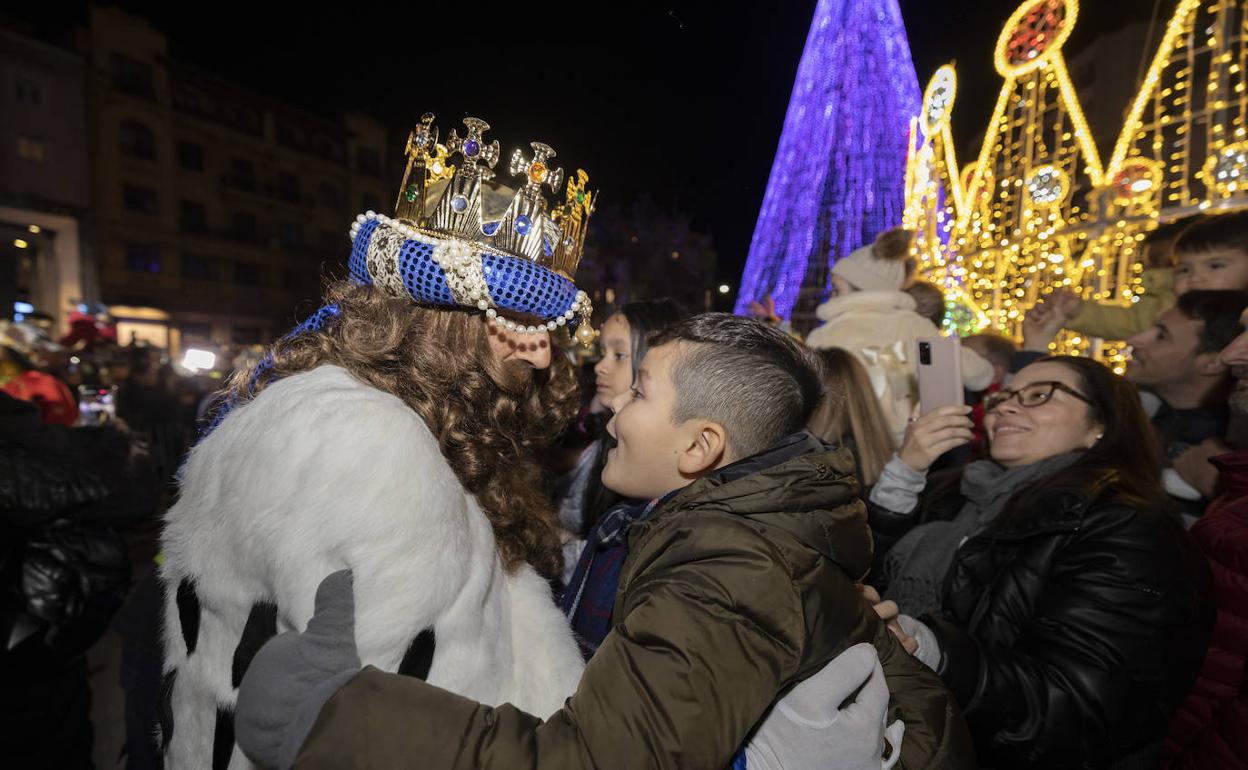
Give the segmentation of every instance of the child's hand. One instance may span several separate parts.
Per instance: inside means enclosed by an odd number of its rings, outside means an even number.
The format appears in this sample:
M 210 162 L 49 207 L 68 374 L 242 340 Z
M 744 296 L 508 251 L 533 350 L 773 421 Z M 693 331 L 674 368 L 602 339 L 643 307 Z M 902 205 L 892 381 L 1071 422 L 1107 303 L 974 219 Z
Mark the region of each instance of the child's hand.
M 1057 304 L 1045 300 L 1039 303 L 1026 312 L 1022 325 L 1023 339 L 1023 350 L 1047 352 L 1049 344 L 1061 329 L 1068 317 Z
M 905 632 L 898 619 L 900 614 L 898 605 L 893 601 L 882 601 L 878 591 L 871 586 L 861 585 L 859 589 L 865 599 L 872 604 L 874 610 L 888 628 L 898 639 L 907 653 L 914 654 L 918 646 L 918 641 Z
M 1218 439 L 1207 439 L 1200 444 L 1189 448 L 1173 460 L 1172 465 L 1181 478 L 1201 493 L 1204 498 L 1209 499 L 1214 496 L 1219 472 L 1208 460 L 1212 457 L 1230 451 L 1228 447 Z
M 925 473 L 938 458 L 947 451 L 970 442 L 973 437 L 973 424 L 969 416 L 972 407 L 963 405 L 942 407 L 920 416 L 917 404 L 909 423 L 898 455 L 903 462 L 916 472 Z
M 1069 289 L 1059 289 L 1052 292 L 1045 300 L 1045 304 L 1051 303 L 1066 320 L 1078 314 L 1085 301 Z

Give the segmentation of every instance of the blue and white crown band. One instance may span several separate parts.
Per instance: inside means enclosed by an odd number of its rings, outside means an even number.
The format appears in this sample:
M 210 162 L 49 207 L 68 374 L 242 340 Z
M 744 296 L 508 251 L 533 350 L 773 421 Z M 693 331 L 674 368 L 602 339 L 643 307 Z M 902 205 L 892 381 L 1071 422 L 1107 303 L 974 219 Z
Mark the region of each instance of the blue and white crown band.
M 475 308 L 511 331 L 534 333 L 552 331 L 564 325 L 574 328 L 593 311 L 588 296 L 564 276 L 529 260 L 482 248 L 480 244 L 435 236 L 398 220 L 371 211 L 358 217 L 349 232 L 353 243 L 349 264 L 350 278 L 358 283 L 379 286 L 395 297 L 407 297 L 420 304 Z M 540 318 L 543 323 L 526 325 L 506 316 L 505 311 Z

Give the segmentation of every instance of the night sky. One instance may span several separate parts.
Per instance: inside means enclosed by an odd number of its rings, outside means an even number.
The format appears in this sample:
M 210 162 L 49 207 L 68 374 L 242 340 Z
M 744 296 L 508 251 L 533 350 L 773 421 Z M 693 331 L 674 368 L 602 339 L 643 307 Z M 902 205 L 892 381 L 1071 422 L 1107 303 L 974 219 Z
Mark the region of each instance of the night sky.
M 291 4 L 281 9 L 252 4 L 119 3 L 169 34 L 172 58 L 327 115 L 358 109 L 405 130 L 425 111 L 435 111 L 444 134 L 468 113 L 492 122 L 506 158 L 513 147 L 538 139 L 554 146 L 564 167 L 586 168 L 605 205 L 647 193 L 660 205 L 672 205 L 693 215 L 695 227 L 712 233 L 720 258 L 720 279 L 735 286 L 746 255 L 815 0 L 747 3 L 592 3 L 412 3 L 410 12 L 394 13 L 395 4 L 353 2 Z M 996 36 L 1017 3 L 1011 0 L 900 0 L 921 87 L 937 66 L 956 58 L 961 79 L 953 126 L 963 153 L 985 126 L 1001 81 L 990 63 Z M 1158 2 L 1161 27 L 1178 0 L 1085 1 L 1067 52 L 1077 51 L 1130 18 L 1148 20 Z M 86 22 L 86 2 L 12 5 L 0 14 L 1 22 L 68 45 L 74 25 Z

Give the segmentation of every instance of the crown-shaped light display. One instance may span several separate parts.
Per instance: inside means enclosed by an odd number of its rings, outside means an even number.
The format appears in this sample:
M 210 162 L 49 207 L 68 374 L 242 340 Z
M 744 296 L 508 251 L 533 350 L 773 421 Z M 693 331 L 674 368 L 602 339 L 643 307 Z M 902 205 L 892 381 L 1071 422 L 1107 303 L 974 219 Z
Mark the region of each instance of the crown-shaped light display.
M 495 168 L 500 158 L 499 142 L 485 139 L 490 124 L 474 117 L 464 118 L 465 134 L 452 130 L 441 144 L 432 113 L 426 113 L 409 137 L 406 149 L 407 165 L 395 209 L 395 218 L 430 236 L 463 241 L 531 261 L 571 278 L 581 258 L 589 218 L 593 212 L 597 194 L 587 190 L 588 175 L 581 169 L 568 178 L 562 201 L 550 207 L 543 187 L 558 197 L 566 179 L 562 168 L 552 167 L 557 152 L 547 144 L 532 141 L 530 154 L 516 148 L 506 166 L 512 185 L 500 182 Z

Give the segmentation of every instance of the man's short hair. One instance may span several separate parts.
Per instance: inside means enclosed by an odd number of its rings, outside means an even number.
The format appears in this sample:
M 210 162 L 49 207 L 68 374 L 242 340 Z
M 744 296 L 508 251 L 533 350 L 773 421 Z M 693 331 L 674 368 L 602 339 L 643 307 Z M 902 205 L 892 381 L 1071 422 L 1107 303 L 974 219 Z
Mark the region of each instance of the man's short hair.
M 983 345 L 984 356 L 991 364 L 1008 367 L 1014 354 L 1019 350 L 1013 340 L 1003 335 L 989 332 L 985 332 L 965 337 L 963 342 L 974 340 L 980 341 Z
M 651 342 L 651 349 L 677 342 L 684 348 L 673 363 L 671 377 L 677 396 L 672 420 L 677 423 L 696 418 L 711 420 L 725 427 L 729 446 L 742 458 L 761 452 L 785 436 L 803 430 L 820 401 L 822 392 L 818 362 L 810 351 L 783 332 L 756 320 L 723 313 L 703 313 L 668 327 Z
M 1248 254 L 1248 210 L 1235 213 L 1202 217 L 1187 227 L 1176 243 L 1176 253 L 1182 254 L 1225 250 L 1230 249 L 1238 250 Z
M 1240 316 L 1248 305 L 1248 290 L 1192 290 L 1180 296 L 1175 304 L 1177 308 L 1187 319 L 1204 321 L 1196 353 L 1219 352 L 1244 331 L 1240 324 Z

